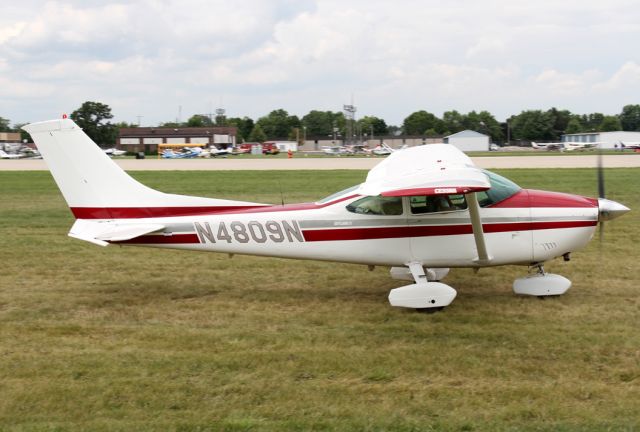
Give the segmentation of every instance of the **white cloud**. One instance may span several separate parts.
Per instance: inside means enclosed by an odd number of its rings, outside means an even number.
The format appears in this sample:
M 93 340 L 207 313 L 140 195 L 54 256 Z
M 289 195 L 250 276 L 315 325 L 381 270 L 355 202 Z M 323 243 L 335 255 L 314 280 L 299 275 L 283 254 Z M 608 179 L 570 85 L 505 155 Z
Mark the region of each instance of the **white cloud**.
M 598 83 L 595 87 L 596 89 L 606 91 L 626 91 L 633 92 L 636 94 L 640 94 L 640 65 L 633 61 L 629 61 L 624 64 L 607 80 L 601 83 Z
M 604 106 L 616 113 L 638 91 L 640 74 L 635 41 L 640 40 L 639 13 L 632 0 L 594 1 L 563 1 L 539 0 L 535 2 L 405 0 L 393 3 L 380 0 L 259 1 L 147 0 L 116 2 L 69 0 L 48 1 L 24 0 L 4 8 L 0 20 L 1 116 L 17 121 L 42 119 L 64 107 L 97 98 L 111 105 L 117 119 L 132 121 L 139 114 L 150 124 L 172 119 L 180 105 L 185 117 L 224 102 L 230 114 L 257 117 L 281 106 L 301 116 L 312 109 L 338 109 L 354 95 L 359 112 L 382 116 L 390 123 L 399 123 L 416 108 L 430 111 L 487 109 L 500 118 L 527 108 L 567 107 L 578 112 L 602 111 Z

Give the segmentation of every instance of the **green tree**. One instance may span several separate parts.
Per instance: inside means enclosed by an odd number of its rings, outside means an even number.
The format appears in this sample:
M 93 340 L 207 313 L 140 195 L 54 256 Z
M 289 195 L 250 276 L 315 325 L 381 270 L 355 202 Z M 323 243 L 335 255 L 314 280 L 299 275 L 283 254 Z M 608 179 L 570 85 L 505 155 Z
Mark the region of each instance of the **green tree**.
M 603 132 L 612 131 L 618 131 L 622 130 L 621 122 L 618 116 L 614 115 L 612 116 L 604 116 L 602 123 L 599 125 L 598 130 Z
M 619 116 L 622 130 L 627 131 L 640 131 L 640 107 L 639 103 L 634 105 L 628 105 L 624 106 L 622 111 Z
M 271 112 L 266 116 L 260 118 L 257 122 L 261 127 L 267 137 L 271 139 L 288 137 L 290 134 L 292 129 L 296 127 L 300 127 L 300 121 L 298 117 L 289 115 L 287 111 L 283 109 L 278 109 Z
M 422 135 L 429 129 L 433 129 L 439 133 L 444 131 L 444 123 L 438 117 L 433 114 L 423 110 L 412 113 L 403 120 L 403 132 L 407 135 Z
M 267 137 L 265 133 L 259 123 L 257 123 L 252 130 L 248 138 L 249 142 L 259 142 L 261 143 L 267 140 Z
M 361 130 L 363 134 L 370 136 L 373 131 L 374 136 L 388 135 L 388 128 L 386 123 L 383 119 L 373 116 L 366 116 L 356 121 L 357 127 Z
M 389 125 L 387 129 L 388 129 L 388 134 L 391 135 L 396 136 L 402 133 L 402 129 L 400 126 L 394 125 Z
M 198 114 L 196 114 L 189 118 L 186 124 L 187 127 L 209 127 L 213 126 L 213 123 L 209 117 L 204 115 Z
M 11 131 L 9 118 L 8 120 L 2 117 L 0 117 L 0 132 L 7 132 Z
M 569 134 L 573 134 L 582 132 L 583 129 L 579 116 L 572 116 L 569 121 L 565 129 L 564 133 Z
M 114 145 L 117 132 L 115 125 L 107 121 L 113 117 L 110 107 L 107 105 L 99 102 L 87 101 L 82 104 L 80 108 L 74 111 L 70 116 L 83 131 L 95 142 L 99 145 L 109 147 Z
M 600 113 L 593 113 L 589 114 L 581 115 L 581 122 L 583 126 L 583 132 L 592 132 L 597 131 L 604 119 L 604 114 Z
M 500 123 L 496 120 L 492 114 L 487 111 L 482 111 L 478 113 L 474 111 L 472 111 L 462 117 L 462 123 L 463 129 L 467 129 L 476 131 L 490 136 L 493 141 L 502 141 L 504 137 Z
M 551 118 L 553 123 L 552 126 L 553 135 L 552 139 L 555 141 L 559 140 L 561 135 L 565 133 L 570 120 L 572 116 L 571 112 L 567 110 L 559 110 L 554 107 L 547 111 Z
M 326 137 L 333 134 L 333 127 L 337 128 L 340 133 L 344 135 L 345 123 L 345 118 L 342 112 L 323 111 L 313 110 L 301 118 L 301 122 L 304 127 L 306 127 L 306 133 L 307 137 Z
M 124 128 L 136 128 L 140 126 L 136 123 L 130 123 L 126 122 L 122 121 L 124 122 L 119 122 L 114 125 L 116 127 L 119 129 Z
M 248 139 L 255 125 L 254 120 L 246 116 L 241 118 L 237 117 L 227 119 L 227 124 L 237 128 L 237 142 L 243 142 Z
M 444 129 L 450 134 L 456 133 L 461 131 L 465 129 L 464 124 L 463 126 L 464 116 L 456 110 L 448 111 L 443 113 L 443 117 Z
M 509 123 L 511 128 L 513 138 L 527 140 L 553 140 L 554 135 L 553 128 L 553 124 L 554 120 L 548 112 L 544 112 L 540 110 L 528 110 L 520 113 L 512 118 Z

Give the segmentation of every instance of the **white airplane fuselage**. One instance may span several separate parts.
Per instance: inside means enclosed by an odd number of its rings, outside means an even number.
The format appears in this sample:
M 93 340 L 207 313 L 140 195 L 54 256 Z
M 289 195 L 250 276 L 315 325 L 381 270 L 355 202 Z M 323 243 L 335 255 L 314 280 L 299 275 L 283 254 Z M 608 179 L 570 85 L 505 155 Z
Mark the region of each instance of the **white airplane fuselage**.
M 478 267 L 477 254 L 468 210 L 461 210 L 415 215 L 408 212 L 408 197 L 403 198 L 403 214 L 391 216 L 355 214 L 346 210 L 347 205 L 361 196 L 346 196 L 324 204 L 302 204 L 227 211 L 206 215 L 125 219 L 118 218 L 119 222 L 136 224 L 159 223 L 166 226 L 166 230 L 122 242 L 112 243 L 227 253 L 345 262 L 372 265 L 400 266 L 417 260 L 427 267 Z M 486 242 L 492 256 L 489 265 L 522 264 L 545 261 L 581 248 L 592 238 L 598 219 L 598 201 L 572 195 L 529 190 L 521 190 L 503 202 L 481 209 Z M 128 209 L 126 213 L 136 213 L 135 209 Z

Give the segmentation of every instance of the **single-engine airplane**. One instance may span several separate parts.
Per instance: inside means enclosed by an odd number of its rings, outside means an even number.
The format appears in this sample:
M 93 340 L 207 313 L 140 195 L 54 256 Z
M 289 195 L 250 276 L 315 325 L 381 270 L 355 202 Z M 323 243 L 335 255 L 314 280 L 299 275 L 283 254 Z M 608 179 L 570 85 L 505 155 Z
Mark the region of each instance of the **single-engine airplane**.
M 595 199 L 570 194 L 523 189 L 505 178 L 475 166 L 469 157 L 451 145 L 435 143 L 394 152 L 371 170 L 363 183 L 314 203 L 278 205 L 168 194 L 151 189 L 134 180 L 113 161 L 69 118 L 25 125 L 24 129 L 31 134 L 76 219 L 69 236 L 103 246 L 117 244 L 355 263 L 370 266 L 391 266 L 391 277 L 414 282 L 389 292 L 390 305 L 433 311 L 449 305 L 457 294 L 453 288 L 441 282 L 452 266 L 477 268 L 513 264 L 530 266 L 530 274 L 515 281 L 513 287 L 515 293 L 537 296 L 561 295 L 570 288 L 571 282 L 562 276 L 546 273 L 542 264 L 561 255 L 567 259 L 570 253 L 584 247 L 591 239 L 598 223 L 615 218 L 630 210 L 623 205 L 603 198 Z
M 0 149 L 0 158 L 3 159 L 19 159 L 21 156 L 19 154 L 9 153 L 5 152 L 4 150 Z
M 565 151 L 586 150 L 596 148 L 603 143 L 597 142 L 592 142 L 588 143 L 582 142 L 568 142 L 555 142 L 543 143 L 531 142 L 532 147 L 537 150 L 547 150 L 551 151 L 554 150 L 561 151 Z

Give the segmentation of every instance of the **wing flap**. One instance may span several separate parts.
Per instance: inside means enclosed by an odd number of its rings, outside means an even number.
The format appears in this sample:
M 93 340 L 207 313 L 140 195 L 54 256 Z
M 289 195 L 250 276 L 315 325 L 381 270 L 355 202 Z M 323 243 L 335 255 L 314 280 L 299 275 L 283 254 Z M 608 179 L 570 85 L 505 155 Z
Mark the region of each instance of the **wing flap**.
M 103 246 L 107 246 L 112 241 L 121 241 L 130 240 L 143 235 L 159 231 L 164 229 L 166 225 L 160 224 L 154 224 L 120 223 L 111 221 L 101 222 L 79 219 L 78 218 L 72 227 L 68 235 L 71 237 L 86 241 Z

